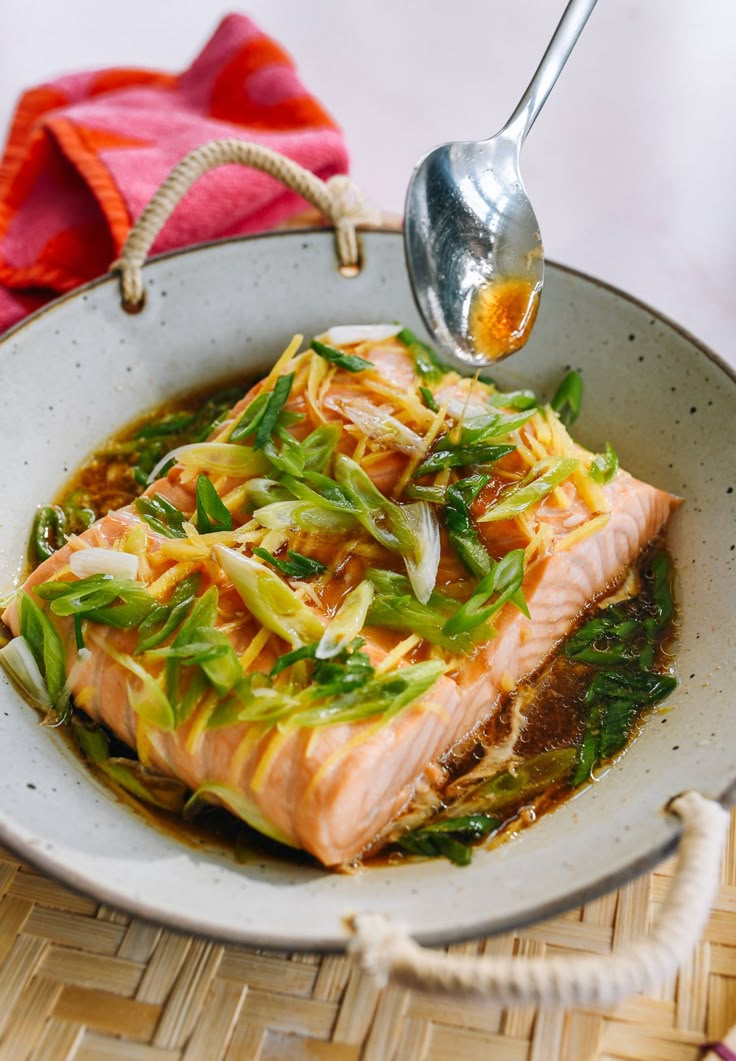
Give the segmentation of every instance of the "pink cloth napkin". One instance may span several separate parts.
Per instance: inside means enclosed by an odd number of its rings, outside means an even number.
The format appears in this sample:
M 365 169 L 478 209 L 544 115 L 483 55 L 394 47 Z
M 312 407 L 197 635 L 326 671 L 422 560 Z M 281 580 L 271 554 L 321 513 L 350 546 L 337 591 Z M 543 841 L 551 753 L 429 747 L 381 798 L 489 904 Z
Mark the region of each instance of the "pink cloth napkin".
M 48 300 L 105 272 L 120 250 L 131 225 L 176 162 L 195 147 L 215 138 L 231 137 L 259 142 L 283 153 L 323 178 L 347 171 L 348 161 L 343 136 L 331 117 L 301 83 L 291 58 L 247 17 L 236 14 L 226 17 L 192 65 L 180 75 L 134 69 L 112 69 L 69 75 L 26 91 L 19 101 L 0 167 L 0 332 Z M 263 231 L 305 208 L 304 201 L 268 176 L 246 167 L 226 166 L 205 175 L 189 191 L 163 229 L 152 251 L 157 253 L 214 238 Z

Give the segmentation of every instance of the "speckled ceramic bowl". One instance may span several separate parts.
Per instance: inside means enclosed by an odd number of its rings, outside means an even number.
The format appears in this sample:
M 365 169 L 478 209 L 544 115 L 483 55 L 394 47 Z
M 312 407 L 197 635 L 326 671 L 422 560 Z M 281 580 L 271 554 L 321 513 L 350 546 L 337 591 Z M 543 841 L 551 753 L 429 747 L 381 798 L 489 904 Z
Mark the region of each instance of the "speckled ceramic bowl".
M 662 858 L 676 843 L 677 825 L 662 809 L 668 798 L 690 787 L 727 802 L 736 780 L 734 610 L 736 583 L 736 381 L 728 369 L 698 343 L 645 306 L 587 277 L 550 265 L 536 330 L 527 348 L 499 368 L 496 379 L 504 387 L 527 385 L 547 396 L 567 365 L 582 370 L 587 394 L 575 434 L 594 450 L 610 439 L 628 470 L 686 498 L 672 523 L 670 540 L 679 570 L 682 622 L 677 667 L 682 684 L 619 763 L 603 779 L 502 848 L 477 853 L 471 867 L 460 870 L 442 861 L 341 875 L 264 859 L 239 866 L 225 855 L 202 853 L 153 828 L 93 779 L 54 731 L 40 727 L 36 715 L 0 677 L 0 841 L 67 884 L 129 911 L 181 928 L 251 944 L 284 948 L 343 947 L 346 915 L 365 910 L 385 912 L 405 923 L 425 943 L 497 932 L 552 914 L 620 884 Z M 402 236 L 381 231 L 364 236 L 365 265 L 359 277 L 345 280 L 335 268 L 332 234 L 323 231 L 273 235 L 216 244 L 161 258 L 146 266 L 147 305 L 138 317 L 121 312 L 117 281 L 105 278 L 39 312 L 0 342 L 0 591 L 13 585 L 21 569 L 35 506 L 55 495 L 67 476 L 103 438 L 161 400 L 224 377 L 265 370 L 293 333 L 316 334 L 332 324 L 399 320 L 422 332 L 405 273 Z

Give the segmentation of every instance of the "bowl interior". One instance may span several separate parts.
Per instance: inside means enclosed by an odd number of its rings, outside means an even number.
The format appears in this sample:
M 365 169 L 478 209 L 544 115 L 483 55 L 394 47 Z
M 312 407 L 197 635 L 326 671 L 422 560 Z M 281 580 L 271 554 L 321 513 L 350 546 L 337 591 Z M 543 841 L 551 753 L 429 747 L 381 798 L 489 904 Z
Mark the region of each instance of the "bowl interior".
M 730 689 L 734 683 L 733 609 L 736 556 L 736 383 L 728 370 L 688 336 L 634 300 L 581 275 L 550 265 L 534 338 L 493 375 L 501 387 L 529 386 L 547 398 L 569 365 L 582 371 L 586 394 L 575 436 L 595 450 L 610 440 L 627 470 L 686 498 L 672 522 L 670 541 L 678 570 L 682 617 L 676 666 L 681 685 L 621 760 L 594 786 L 497 851 L 478 852 L 471 867 L 461 870 L 444 863 L 370 869 L 351 878 L 264 857 L 239 866 L 223 854 L 187 846 L 155 829 L 93 779 L 56 733 L 39 726 L 35 715 L 0 675 L 0 841 L 73 886 L 158 921 L 230 940 L 277 947 L 341 947 L 346 937 L 345 918 L 359 910 L 383 911 L 404 922 L 422 941 L 437 942 L 501 930 L 559 911 L 620 883 L 659 859 L 676 841 L 676 825 L 661 809 L 670 797 L 690 787 L 723 799 L 736 778 Z M 336 270 L 331 232 L 281 234 L 221 243 L 161 258 L 146 266 L 147 305 L 138 317 L 121 311 L 116 280 L 102 280 L 46 309 L 0 342 L 0 440 L 5 458 L 0 469 L 0 593 L 14 584 L 23 565 L 29 528 L 37 505 L 54 497 L 62 483 L 101 440 L 160 401 L 218 380 L 264 372 L 296 331 L 310 337 L 332 324 L 398 320 L 423 333 L 406 278 L 401 237 L 391 232 L 364 235 L 365 267 L 356 279 L 344 279 Z

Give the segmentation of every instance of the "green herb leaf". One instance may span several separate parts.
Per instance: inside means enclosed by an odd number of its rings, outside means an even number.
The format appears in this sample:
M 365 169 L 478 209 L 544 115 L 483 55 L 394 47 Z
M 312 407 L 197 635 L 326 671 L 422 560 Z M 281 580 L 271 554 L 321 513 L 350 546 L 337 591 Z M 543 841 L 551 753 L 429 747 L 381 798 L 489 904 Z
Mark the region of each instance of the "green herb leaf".
M 672 573 L 669 561 L 664 551 L 657 550 L 643 569 L 643 577 L 653 580 L 653 596 L 656 609 L 656 630 L 662 629 L 669 621 L 673 613 L 674 607 L 671 584 Z
M 171 647 L 150 650 L 149 656 L 176 660 L 187 666 L 199 666 L 219 695 L 223 696 L 230 692 L 243 676 L 242 668 L 230 640 L 225 633 L 210 626 L 194 627 L 189 632 L 189 641 L 176 643 Z
M 304 460 L 305 469 L 315 472 L 322 472 L 330 460 L 339 442 L 342 432 L 342 423 L 327 423 L 317 428 L 306 437 L 301 444 Z
M 161 419 L 150 421 L 142 425 L 136 432 L 134 438 L 139 439 L 149 439 L 160 438 L 183 433 L 195 421 L 195 413 L 182 411 L 166 414 Z
M 98 767 L 126 791 L 145 803 L 176 814 L 180 814 L 187 800 L 188 790 L 185 784 L 177 779 L 155 773 L 136 760 L 115 757 L 108 759 Z
M 74 735 L 85 758 L 96 765 L 100 771 L 129 793 L 146 803 L 174 813 L 181 813 L 187 796 L 187 788 L 183 782 L 151 771 L 138 761 L 129 758 L 109 757 L 109 740 L 104 730 L 93 724 L 75 718 L 72 723 Z
M 45 682 L 51 702 L 55 710 L 65 717 L 69 708 L 69 698 L 66 688 L 66 677 L 65 654 L 62 639 L 46 614 L 26 592 L 20 591 L 17 597 L 18 617 L 20 634 L 27 642 Z M 39 587 L 34 587 L 37 593 Z
M 583 381 L 581 375 L 575 371 L 569 371 L 562 380 L 549 404 L 558 414 L 565 427 L 569 428 L 579 416 L 583 397 Z
M 60 616 L 79 616 L 87 620 L 120 628 L 138 626 L 155 609 L 157 602 L 140 583 L 134 580 L 103 574 L 98 574 L 83 579 L 56 581 L 52 580 L 35 587 L 36 594 L 44 600 L 49 600 L 51 613 Z
M 346 353 L 313 338 L 310 344 L 310 348 L 327 361 L 352 373 L 356 373 L 374 367 L 371 362 L 356 355 Z
M 656 639 L 671 617 L 673 605 L 669 586 L 670 572 L 666 554 L 657 550 L 642 565 L 642 579 L 654 583 L 647 589 L 652 601 L 653 615 L 643 618 L 630 618 L 634 601 L 608 606 L 581 627 L 566 643 L 564 651 L 569 658 L 599 667 L 587 689 L 584 702 L 588 705 L 588 717 L 572 781 L 575 786 L 586 781 L 598 763 L 613 756 L 626 745 L 637 717 L 641 710 L 658 702 L 670 694 L 678 683 L 672 675 L 654 671 Z
M 88 496 L 80 489 L 72 493 L 65 501 L 63 507 L 66 534 L 75 533 L 82 533 L 91 526 L 97 517 L 96 513 L 90 505 Z
M 292 476 L 302 477 L 305 467 L 305 456 L 302 445 L 281 425 L 277 425 L 274 432 L 275 437 L 280 440 L 281 444 L 278 448 L 273 440 L 267 441 L 263 448 L 264 453 L 276 470 Z
M 611 481 L 615 475 L 619 467 L 618 456 L 607 441 L 604 453 L 596 455 L 590 467 L 589 475 L 594 481 L 600 485 L 604 485 Z
M 444 624 L 443 631 L 446 635 L 455 635 L 469 632 L 498 612 L 510 600 L 528 617 L 528 611 L 520 591 L 524 574 L 524 549 L 519 549 L 510 552 L 498 562 L 491 561 L 491 570 L 479 583 L 471 598 L 460 607 Z
M 72 721 L 72 731 L 79 747 L 86 759 L 95 764 L 99 764 L 107 760 L 109 753 L 109 740 L 104 730 L 99 726 L 87 720 L 83 721 L 76 716 Z
M 356 529 L 356 521 L 349 512 L 323 502 L 317 495 L 317 501 L 313 503 L 296 500 L 271 503 L 254 511 L 253 516 L 262 526 L 272 530 L 298 530 L 310 535 L 323 536 L 341 535 L 352 532 Z
M 439 382 L 449 370 L 443 363 L 432 348 L 418 339 L 410 329 L 404 327 L 398 334 L 397 338 L 408 348 L 414 360 L 416 371 L 425 382 L 432 383 Z
M 463 446 L 475 445 L 492 440 L 497 441 L 507 436 L 528 422 L 535 410 L 521 412 L 514 416 L 510 416 L 497 412 L 469 417 L 464 420 L 461 426 L 459 444 Z
M 439 645 L 454 653 L 466 653 L 477 640 L 491 636 L 491 629 L 482 624 L 470 632 L 448 635 L 444 630 L 446 621 L 457 611 L 458 602 L 452 598 L 434 591 L 425 605 L 416 600 L 407 577 L 389 571 L 372 569 L 367 571 L 366 576 L 373 583 L 376 593 L 366 619 L 368 624 L 402 632 L 415 633 L 430 643 Z
M 427 386 L 420 386 L 419 391 L 426 407 L 436 414 L 439 410 L 436 401 L 432 392 Z
M 229 441 L 234 443 L 242 441 L 255 432 L 259 425 L 271 400 L 271 392 L 262 392 L 251 401 L 229 435 Z
M 503 815 L 528 802 L 551 785 L 567 780 L 577 758 L 577 748 L 569 747 L 547 751 L 517 765 L 511 770 L 505 770 L 476 786 L 452 805 L 450 809 L 452 814 L 484 814 Z
M 628 700 L 613 700 L 606 705 L 601 722 L 598 755 L 601 760 L 611 758 L 624 747 L 628 741 L 630 735 L 632 724 L 638 712 L 638 705 Z
M 287 560 L 276 559 L 267 549 L 257 547 L 252 550 L 255 555 L 269 563 L 288 577 L 298 579 L 307 579 L 323 573 L 327 570 L 326 564 L 291 550 L 287 550 Z
M 47 559 L 63 546 L 66 540 L 66 519 L 64 511 L 58 506 L 52 505 L 47 505 L 40 508 L 36 514 L 33 524 L 31 538 L 32 550 L 37 564 Z
M 294 379 L 294 373 L 278 377 L 270 394 L 268 403 L 265 407 L 257 426 L 253 448 L 255 450 L 263 449 L 270 440 L 275 429 L 280 415 L 288 399 Z
M 425 501 L 432 504 L 444 505 L 446 497 L 446 488 L 443 486 L 433 486 L 417 484 L 409 484 L 404 491 L 404 495 L 410 499 Z
M 433 686 L 445 669 L 444 663 L 437 661 L 429 661 L 405 666 L 377 677 L 355 689 L 297 711 L 289 717 L 289 724 L 301 727 L 319 727 L 324 725 L 358 721 L 380 715 L 384 721 L 394 716 Z
M 590 703 L 604 698 L 620 701 L 625 700 L 631 704 L 642 706 L 651 705 L 665 698 L 677 686 L 677 681 L 672 675 L 640 670 L 631 666 L 598 672 L 586 692 L 586 702 Z
M 251 613 L 265 627 L 283 638 L 295 648 L 319 640 L 323 630 L 321 621 L 280 577 L 263 564 L 224 546 L 218 545 L 215 550 L 218 561 Z
M 191 425 L 185 430 L 182 442 L 198 442 L 207 439 L 228 416 L 233 406 L 242 396 L 242 389 L 236 386 L 221 389 L 212 394 L 195 412 L 195 418 Z
M 282 654 L 275 662 L 269 673 L 269 677 L 273 678 L 296 663 L 306 660 L 315 660 L 317 644 L 316 642 L 309 645 L 305 645 L 286 653 Z
M 320 639 L 317 650 L 317 657 L 321 660 L 326 660 L 336 656 L 353 642 L 363 628 L 369 608 L 375 594 L 374 585 L 366 578 L 350 590 L 343 599 L 338 609 L 328 622 Z
M 606 641 L 606 648 L 598 649 L 591 647 L 584 647 L 565 653 L 579 662 L 603 666 L 635 660 L 639 654 L 636 647 L 623 641 L 612 641 Z
M 207 630 L 217 634 L 214 627 L 217 617 L 219 595 L 217 587 L 213 585 L 194 601 L 188 616 L 182 623 L 169 649 L 149 649 L 152 656 L 163 655 L 165 660 L 164 673 L 166 693 L 175 727 L 184 722 L 189 716 L 208 686 L 204 669 L 191 678 L 188 686 L 183 695 L 180 686 L 182 661 L 190 666 L 197 663 L 192 645 L 198 645 L 203 664 L 222 658 L 227 652 L 227 648 L 209 641 Z
M 492 463 L 513 452 L 516 446 L 511 445 L 494 445 L 482 443 L 477 445 L 453 445 L 445 435 L 436 445 L 435 452 L 419 465 L 413 473 L 412 478 L 417 478 L 449 468 L 462 467 L 473 465 L 484 465 Z
M 315 660 L 313 672 L 313 681 L 320 687 L 314 693 L 320 697 L 341 695 L 363 687 L 374 678 L 375 670 L 368 655 L 360 649 L 364 642 L 362 638 L 356 638 L 350 645 L 336 656 L 327 660 Z
M 175 631 L 184 619 L 195 599 L 199 586 L 201 576 L 198 571 L 176 585 L 167 604 L 157 604 L 139 626 L 139 640 L 134 654 L 139 654 L 157 646 Z
M 453 483 L 447 489 L 444 516 L 450 542 L 467 568 L 477 577 L 482 578 L 491 571 L 491 559 L 472 522 L 469 507 L 490 480 L 490 475 L 475 475 Z
M 312 691 L 312 695 L 319 698 L 343 694 L 363 686 L 373 678 L 375 672 L 368 655 L 360 650 L 364 642 L 362 638 L 356 638 L 351 644 L 334 657 L 328 660 L 316 659 L 317 643 L 299 648 L 279 657 L 270 671 L 269 677 L 273 678 L 294 664 L 306 660 L 313 660 L 312 679 L 315 686 Z
M 600 726 L 603 709 L 603 705 L 597 704 L 592 706 L 590 711 L 581 743 L 576 756 L 575 765 L 570 782 L 572 786 L 576 787 L 589 779 L 594 768 L 600 757 Z
M 472 858 L 472 844 L 482 841 L 500 826 L 502 819 L 481 814 L 475 814 L 462 817 L 445 819 L 429 824 L 405 834 L 397 841 L 399 847 L 411 853 L 429 857 L 445 857 L 455 864 L 461 866 L 468 865 Z
M 355 517 L 374 539 L 392 551 L 414 555 L 416 550 L 415 538 L 410 525 L 401 507 L 383 495 L 367 474 L 354 460 L 340 453 L 335 459 L 335 477 L 344 494 Z
M 186 517 L 177 507 L 164 496 L 159 493 L 155 493 L 151 496 L 137 498 L 134 503 L 136 509 L 146 523 L 155 531 L 169 538 L 185 538 L 186 534 L 183 528 Z
M 201 810 L 203 805 L 214 803 L 223 806 L 258 832 L 287 846 L 295 846 L 282 831 L 265 817 L 255 802 L 249 799 L 242 790 L 213 782 L 201 785 L 192 795 L 183 808 L 184 817 L 188 817 Z
M 497 391 L 489 396 L 488 400 L 490 405 L 497 407 L 521 410 L 536 409 L 538 405 L 536 395 L 530 390 L 526 389 L 504 392 Z
M 200 472 L 205 471 L 215 475 L 219 474 L 244 479 L 263 474 L 268 470 L 269 462 L 263 454 L 250 447 L 232 443 L 211 441 L 183 446 L 172 451 L 171 457 L 188 470 Z
M 479 519 L 481 523 L 508 519 L 516 517 L 544 498 L 573 473 L 580 463 L 574 458 L 550 458 L 537 463 L 523 480 L 505 488 L 494 502 Z
M 232 516 L 220 497 L 210 479 L 205 474 L 199 474 L 196 485 L 196 500 L 197 530 L 201 534 L 232 530 Z

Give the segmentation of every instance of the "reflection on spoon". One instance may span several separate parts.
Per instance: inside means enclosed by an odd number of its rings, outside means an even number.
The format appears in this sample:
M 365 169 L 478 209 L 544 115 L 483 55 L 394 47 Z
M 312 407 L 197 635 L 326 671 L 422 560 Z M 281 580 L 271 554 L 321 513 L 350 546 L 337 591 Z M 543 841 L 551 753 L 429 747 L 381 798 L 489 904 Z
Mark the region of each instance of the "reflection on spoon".
M 533 327 L 537 314 L 542 286 L 541 282 L 533 283 L 527 276 L 494 279 L 478 289 L 473 295 L 468 317 L 468 332 L 476 350 L 489 361 L 497 361 L 515 352 L 525 344 Z

